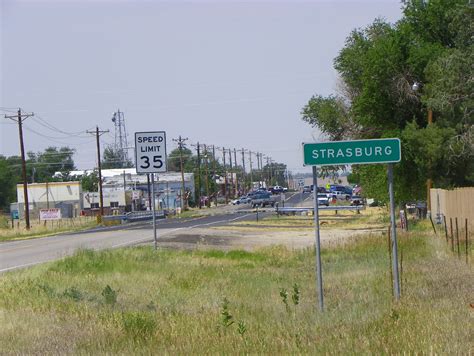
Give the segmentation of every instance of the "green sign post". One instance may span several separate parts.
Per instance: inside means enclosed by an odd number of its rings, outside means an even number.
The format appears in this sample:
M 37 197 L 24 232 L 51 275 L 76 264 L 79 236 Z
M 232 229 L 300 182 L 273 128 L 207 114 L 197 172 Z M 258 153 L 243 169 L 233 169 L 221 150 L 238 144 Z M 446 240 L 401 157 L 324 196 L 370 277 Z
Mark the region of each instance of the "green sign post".
M 393 185 L 393 163 L 401 161 L 401 147 L 399 138 L 387 138 L 385 139 L 341 141 L 336 141 L 316 143 L 303 143 L 304 165 L 308 165 L 312 166 L 314 191 L 313 195 L 315 231 L 317 284 L 318 290 L 320 311 L 324 310 L 320 245 L 319 209 L 317 196 L 318 192 L 317 177 L 317 166 L 334 165 L 363 164 L 373 164 L 388 163 L 388 183 L 391 213 L 391 228 L 394 280 L 393 278 L 394 290 L 394 296 L 397 301 L 400 297 L 399 275 L 398 268 L 398 257 L 395 218 L 395 209 Z
M 315 165 L 319 166 L 330 165 L 363 164 L 388 163 L 400 162 L 401 156 L 400 140 L 396 138 L 390 138 L 386 139 L 361 140 L 345 141 L 336 141 L 317 143 L 303 143 L 304 161 L 304 165 Z

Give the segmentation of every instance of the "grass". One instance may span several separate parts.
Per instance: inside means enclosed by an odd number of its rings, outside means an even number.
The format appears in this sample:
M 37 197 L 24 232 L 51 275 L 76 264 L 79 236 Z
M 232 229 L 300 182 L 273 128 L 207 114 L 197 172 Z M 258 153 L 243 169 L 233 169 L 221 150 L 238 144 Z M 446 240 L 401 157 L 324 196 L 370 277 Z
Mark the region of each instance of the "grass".
M 468 304 L 474 302 L 472 262 L 469 266 L 452 255 L 443 240 L 434 238 L 419 225 L 416 232 L 400 235 L 400 249 L 403 254 L 403 296 L 399 303 L 392 301 L 386 237 L 367 236 L 352 244 L 324 249 L 322 255 L 326 311 L 321 314 L 317 309 L 315 282 L 314 252 L 310 250 L 291 251 L 278 246 L 253 252 L 239 251 L 200 251 L 188 252 L 161 250 L 157 252 L 148 247 L 98 251 L 83 250 L 66 259 L 28 269 L 3 274 L 0 279 L 0 343 L 4 354 L 105 354 L 215 353 L 226 354 L 262 353 L 269 354 L 319 353 L 342 354 L 421 353 L 468 354 L 473 352 L 473 310 Z
M 36 219 L 30 221 L 31 226 L 30 230 L 27 230 L 24 221 L 19 222 L 18 220 L 14 221 L 13 229 L 10 221 L 4 217 L 0 217 L 0 242 L 37 238 L 61 233 L 79 231 L 97 226 L 96 217 L 81 217 L 70 219 L 64 219 L 57 221 L 40 222 Z
M 322 229 L 331 228 L 335 228 L 370 229 L 388 227 L 389 221 L 383 213 L 382 208 L 367 208 L 359 213 L 339 211 L 336 215 L 334 211 L 320 211 L 320 221 Z M 307 228 L 314 228 L 314 217 L 309 215 L 297 215 L 293 216 L 285 215 L 278 216 L 273 215 L 260 218 L 257 223 L 256 219 L 252 221 L 237 221 L 231 224 L 232 226 L 247 227 L 257 227 L 257 225 L 264 225 L 270 227 Z

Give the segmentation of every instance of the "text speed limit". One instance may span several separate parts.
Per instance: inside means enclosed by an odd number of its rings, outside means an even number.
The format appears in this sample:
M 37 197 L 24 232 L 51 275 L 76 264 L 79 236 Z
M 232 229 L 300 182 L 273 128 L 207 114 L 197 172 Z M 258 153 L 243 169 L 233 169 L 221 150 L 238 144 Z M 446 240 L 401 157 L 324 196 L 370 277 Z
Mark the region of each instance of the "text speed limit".
M 135 132 L 135 155 L 136 169 L 137 173 L 162 173 L 167 171 L 166 162 L 166 133 L 163 131 L 157 131 L 153 132 Z

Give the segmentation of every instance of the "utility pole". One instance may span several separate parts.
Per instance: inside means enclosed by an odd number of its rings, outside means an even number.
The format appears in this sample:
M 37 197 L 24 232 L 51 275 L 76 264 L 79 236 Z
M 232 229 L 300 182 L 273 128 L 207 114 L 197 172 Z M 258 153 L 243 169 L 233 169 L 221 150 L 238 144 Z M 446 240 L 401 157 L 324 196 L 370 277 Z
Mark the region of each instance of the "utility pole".
M 173 141 L 178 143 L 178 146 L 180 154 L 180 164 L 182 183 L 181 194 L 181 198 L 182 206 L 183 210 L 187 210 L 187 200 L 185 196 L 185 190 L 184 173 L 183 158 L 182 151 L 184 144 L 184 142 L 188 140 L 188 138 L 182 138 L 180 135 L 178 139 L 173 139 Z
M 243 188 L 244 194 L 247 191 L 246 186 L 246 181 L 245 177 L 246 173 L 245 162 L 245 152 L 244 148 L 241 149 L 242 161 L 242 167 L 243 169 L 242 174 L 242 178 Z
M 232 197 L 233 194 L 235 185 L 234 184 L 233 166 L 232 161 L 232 152 L 230 148 L 229 149 L 229 159 L 230 165 L 231 181 L 231 185 L 230 190 L 229 192 Z
M 234 158 L 235 176 L 235 193 L 236 199 L 238 196 L 238 175 L 238 171 L 237 166 L 238 168 L 237 161 L 237 157 L 236 150 L 234 147 Z
M 223 147 L 223 160 L 224 178 L 224 190 L 225 200 L 225 204 L 228 204 L 228 200 L 227 185 L 227 173 L 226 169 L 225 152 L 225 147 Z
M 200 149 L 200 145 L 198 141 L 197 146 L 197 155 L 198 163 L 198 192 L 197 197 L 199 209 L 203 208 L 202 207 L 201 200 L 201 164 Z
M 252 151 L 249 150 L 248 152 L 249 154 L 249 158 L 250 180 L 250 189 L 253 189 L 253 180 L 252 163 Z
M 208 160 L 209 160 L 208 154 L 207 147 L 208 146 L 204 145 L 204 155 L 206 162 L 206 181 L 205 179 L 206 185 L 206 194 L 207 198 L 206 201 L 206 205 L 209 209 L 210 205 L 209 190 L 209 164 Z
M 26 169 L 25 153 L 24 149 L 23 134 L 22 124 L 24 120 L 25 120 L 29 117 L 34 116 L 34 113 L 26 113 L 22 114 L 21 109 L 19 108 L 16 116 L 14 115 L 5 115 L 5 118 L 7 118 L 17 122 L 18 124 L 19 132 L 20 146 L 22 165 L 22 174 L 24 195 L 25 211 L 25 215 L 26 229 L 29 230 L 30 228 L 30 224 L 29 207 L 27 182 Z
M 97 155 L 98 164 L 99 182 L 99 188 L 100 206 L 98 222 L 102 222 L 102 217 L 104 213 L 103 204 L 103 194 L 102 181 L 101 166 L 100 145 L 100 139 L 99 139 L 102 134 L 109 132 L 109 130 L 103 130 L 101 131 L 97 125 L 95 131 L 86 131 L 87 133 L 96 135 Z

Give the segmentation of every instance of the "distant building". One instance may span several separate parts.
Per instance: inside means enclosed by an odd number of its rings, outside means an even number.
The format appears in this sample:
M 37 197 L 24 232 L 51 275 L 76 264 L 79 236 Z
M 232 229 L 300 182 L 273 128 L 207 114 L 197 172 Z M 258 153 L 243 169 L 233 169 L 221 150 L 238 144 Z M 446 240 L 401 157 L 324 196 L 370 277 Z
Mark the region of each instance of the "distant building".
M 60 182 L 34 183 L 28 184 L 28 193 L 29 209 L 31 218 L 35 218 L 39 216 L 39 210 L 49 208 L 63 208 L 67 207 L 67 211 L 71 211 L 63 217 L 69 217 L 78 216 L 82 208 L 82 189 L 79 181 L 72 181 L 70 182 Z M 23 188 L 23 184 L 17 184 L 17 203 L 12 205 L 12 210 L 17 210 L 20 218 L 24 218 L 25 204 L 24 193 Z

